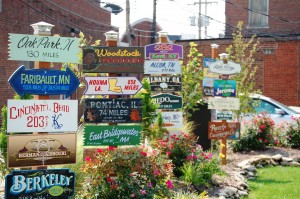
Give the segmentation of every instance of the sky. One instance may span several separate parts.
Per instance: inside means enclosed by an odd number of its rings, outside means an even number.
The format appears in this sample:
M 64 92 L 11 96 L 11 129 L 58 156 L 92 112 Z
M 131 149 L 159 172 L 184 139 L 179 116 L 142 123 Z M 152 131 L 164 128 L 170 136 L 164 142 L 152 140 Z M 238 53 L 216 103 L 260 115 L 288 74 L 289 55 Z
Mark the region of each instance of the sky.
M 161 26 L 164 32 L 165 30 L 170 35 L 182 35 L 182 39 L 198 39 L 198 27 L 199 5 L 200 0 L 157 0 L 156 17 L 157 24 Z M 201 14 L 205 15 L 205 2 L 208 2 L 206 11 L 206 15 L 214 19 L 209 20 L 209 24 L 206 29 L 208 31 L 205 31 L 205 27 L 201 27 L 201 38 L 214 38 L 219 37 L 219 34 L 224 34 L 225 26 L 225 0 L 201 0 Z M 133 23 L 138 20 L 144 18 L 153 18 L 153 0 L 130 0 L 130 23 Z M 120 28 L 120 33 L 123 34 L 125 30 L 126 24 L 126 0 L 110 0 L 109 3 L 113 3 L 121 6 L 124 10 L 120 13 L 118 15 L 112 14 L 112 25 L 116 26 Z M 196 17 L 196 26 L 191 26 L 190 17 Z

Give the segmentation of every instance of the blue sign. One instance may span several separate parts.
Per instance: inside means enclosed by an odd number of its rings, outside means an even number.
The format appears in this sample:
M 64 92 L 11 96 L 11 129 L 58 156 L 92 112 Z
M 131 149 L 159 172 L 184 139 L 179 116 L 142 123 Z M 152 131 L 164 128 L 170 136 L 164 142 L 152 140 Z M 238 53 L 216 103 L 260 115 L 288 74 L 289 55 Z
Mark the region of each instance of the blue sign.
M 25 70 L 25 67 L 22 65 L 12 74 L 8 81 L 13 88 L 20 96 L 24 96 L 24 94 L 47 95 L 57 95 L 64 94 L 68 97 L 77 89 L 80 83 L 78 79 L 74 73 L 67 67 L 65 72 L 61 70 L 43 69 L 33 69 Z
M 214 82 L 214 96 L 231 97 L 235 97 L 236 95 L 236 81 L 234 80 L 219 80 L 215 79 Z

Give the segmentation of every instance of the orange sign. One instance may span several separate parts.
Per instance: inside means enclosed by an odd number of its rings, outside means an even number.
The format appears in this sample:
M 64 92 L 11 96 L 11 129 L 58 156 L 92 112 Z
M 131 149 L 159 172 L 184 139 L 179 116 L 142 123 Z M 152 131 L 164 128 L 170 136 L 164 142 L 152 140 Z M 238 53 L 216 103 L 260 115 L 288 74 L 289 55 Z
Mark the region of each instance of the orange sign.
M 209 122 L 208 137 L 209 139 L 213 140 L 226 139 L 230 137 L 236 137 L 237 140 L 239 136 L 240 123 L 236 122 Z

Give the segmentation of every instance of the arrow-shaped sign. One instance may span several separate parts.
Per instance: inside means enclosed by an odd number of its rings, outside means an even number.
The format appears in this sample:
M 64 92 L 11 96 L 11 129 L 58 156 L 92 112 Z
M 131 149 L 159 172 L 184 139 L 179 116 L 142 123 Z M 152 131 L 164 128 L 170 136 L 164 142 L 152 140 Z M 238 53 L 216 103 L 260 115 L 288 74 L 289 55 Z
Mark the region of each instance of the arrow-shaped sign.
M 78 79 L 74 73 L 67 67 L 66 71 L 46 69 L 33 69 L 25 70 L 25 67 L 22 65 L 12 74 L 8 81 L 13 88 L 20 96 L 24 96 L 24 94 L 47 95 L 57 95 L 64 94 L 68 97 L 77 89 L 80 83 Z
M 86 89 L 84 93 L 86 95 L 133 95 L 137 93 L 142 87 L 143 86 L 141 82 L 135 77 L 97 77 L 86 76 L 84 79 L 86 83 Z

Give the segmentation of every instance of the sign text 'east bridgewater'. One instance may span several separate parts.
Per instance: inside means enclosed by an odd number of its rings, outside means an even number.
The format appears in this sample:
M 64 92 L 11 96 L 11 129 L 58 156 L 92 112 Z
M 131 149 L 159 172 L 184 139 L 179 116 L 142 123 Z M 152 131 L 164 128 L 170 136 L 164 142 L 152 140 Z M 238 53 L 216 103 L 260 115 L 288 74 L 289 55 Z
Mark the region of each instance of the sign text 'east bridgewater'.
M 115 99 L 111 99 L 105 98 L 103 99 L 85 99 L 84 121 L 87 123 L 140 123 L 142 120 L 142 102 L 141 98 L 135 98 L 121 99 L 119 98 Z

